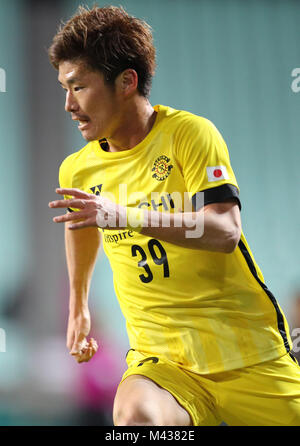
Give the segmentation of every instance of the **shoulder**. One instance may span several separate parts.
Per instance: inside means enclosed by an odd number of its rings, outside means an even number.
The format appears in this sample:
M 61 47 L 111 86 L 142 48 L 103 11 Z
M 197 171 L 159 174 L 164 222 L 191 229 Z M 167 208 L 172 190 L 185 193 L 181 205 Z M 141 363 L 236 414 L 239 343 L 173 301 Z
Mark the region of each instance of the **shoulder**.
M 89 143 L 79 150 L 67 156 L 62 162 L 60 166 L 60 168 L 66 169 L 74 167 L 76 164 L 81 162 L 83 158 L 87 156 L 87 154 L 91 151 L 93 142 L 89 142 Z
M 204 142 L 209 139 L 221 136 L 219 132 L 213 122 L 203 116 L 199 116 L 188 112 L 182 112 L 181 117 L 180 115 L 178 121 L 177 130 L 174 134 L 179 138 L 187 139 L 191 138 L 198 141 L 201 140 Z
M 220 133 L 212 121 L 203 116 L 197 115 L 193 113 L 183 110 L 177 110 L 170 107 L 163 107 L 164 111 L 165 111 L 163 120 L 165 128 L 172 132 L 175 142 L 183 142 L 186 140 L 190 141 L 195 139 L 199 140 L 199 138 L 205 140 L 210 139 L 213 137 L 221 137 Z
M 212 121 L 205 117 L 197 115 L 188 111 L 171 109 L 170 113 L 166 115 L 165 122 L 165 128 L 172 139 L 173 152 L 179 163 L 181 164 L 188 160 L 195 159 L 195 163 L 199 158 L 199 156 L 206 157 L 213 153 L 226 150 L 226 144 L 221 134 Z
M 59 180 L 60 184 L 69 184 L 65 187 L 72 187 L 72 178 L 77 169 L 81 166 L 83 161 L 88 155 L 91 152 L 94 142 L 90 142 L 79 150 L 67 156 L 62 162 L 59 168 Z

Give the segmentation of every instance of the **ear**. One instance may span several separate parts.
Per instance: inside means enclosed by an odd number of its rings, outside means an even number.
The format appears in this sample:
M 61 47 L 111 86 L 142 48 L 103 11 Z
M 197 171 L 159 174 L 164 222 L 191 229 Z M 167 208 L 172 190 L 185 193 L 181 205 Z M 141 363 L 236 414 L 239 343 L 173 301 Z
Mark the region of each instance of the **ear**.
M 119 88 L 125 96 L 127 96 L 133 93 L 137 90 L 138 84 L 138 77 L 137 72 L 133 69 L 126 69 L 119 75 L 119 79 L 117 79 Z

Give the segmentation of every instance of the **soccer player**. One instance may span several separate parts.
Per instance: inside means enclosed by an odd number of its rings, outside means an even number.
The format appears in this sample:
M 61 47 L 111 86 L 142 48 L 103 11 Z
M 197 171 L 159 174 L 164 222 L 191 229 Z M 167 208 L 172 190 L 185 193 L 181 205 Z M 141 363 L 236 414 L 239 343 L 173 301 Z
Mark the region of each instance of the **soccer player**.
M 150 27 L 144 22 L 127 14 L 122 8 L 113 7 L 81 9 L 56 33 L 49 51 L 50 61 L 58 71 L 58 79 L 66 94 L 65 108 L 76 122 L 87 145 L 64 160 L 59 171 L 60 188 L 56 192 L 64 196 L 50 203 L 49 207 L 69 209 L 64 215 L 54 217 L 54 222 L 65 222 L 65 244 L 70 286 L 70 309 L 67 333 L 67 346 L 78 363 L 90 360 L 98 349 L 97 340 L 89 339 L 90 323 L 88 296 L 91 278 L 101 238 L 113 271 L 115 291 L 126 320 L 131 349 L 127 355 L 128 367 L 117 390 L 113 413 L 115 425 L 219 425 L 222 420 L 231 425 L 300 425 L 300 368 L 291 353 L 291 340 L 286 319 L 276 299 L 266 285 L 241 229 L 239 189 L 232 169 L 226 144 L 216 127 L 207 119 L 163 105 L 152 106 L 148 99 L 155 68 L 155 51 Z

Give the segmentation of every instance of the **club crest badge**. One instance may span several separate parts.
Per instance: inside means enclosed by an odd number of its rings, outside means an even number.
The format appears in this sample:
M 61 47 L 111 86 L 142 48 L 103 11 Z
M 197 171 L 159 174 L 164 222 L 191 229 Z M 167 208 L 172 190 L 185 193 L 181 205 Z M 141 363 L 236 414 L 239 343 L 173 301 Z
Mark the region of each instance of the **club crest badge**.
M 173 167 L 173 166 L 170 161 L 172 161 L 167 156 L 163 155 L 162 155 L 155 160 L 152 170 L 153 174 L 152 177 L 156 179 L 158 181 L 164 181 L 170 174 Z

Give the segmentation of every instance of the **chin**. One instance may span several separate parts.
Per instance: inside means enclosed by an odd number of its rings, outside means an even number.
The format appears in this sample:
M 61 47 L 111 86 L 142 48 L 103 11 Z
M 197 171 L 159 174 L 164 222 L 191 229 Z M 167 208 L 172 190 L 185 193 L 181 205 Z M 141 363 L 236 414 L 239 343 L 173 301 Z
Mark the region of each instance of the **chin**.
M 89 132 L 81 131 L 81 134 L 84 139 L 89 142 L 92 141 L 97 140 L 97 136 L 87 133 Z

